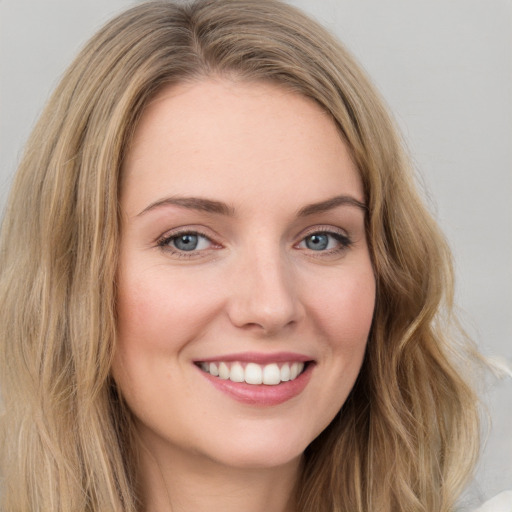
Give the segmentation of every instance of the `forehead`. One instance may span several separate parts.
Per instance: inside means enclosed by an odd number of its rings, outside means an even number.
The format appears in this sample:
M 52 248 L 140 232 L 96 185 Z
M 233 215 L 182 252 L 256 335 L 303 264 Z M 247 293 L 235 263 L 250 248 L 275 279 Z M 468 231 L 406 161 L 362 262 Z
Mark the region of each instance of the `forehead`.
M 167 193 L 222 196 L 229 190 L 241 193 L 254 188 L 268 196 L 274 190 L 281 192 L 288 186 L 290 193 L 303 194 L 309 191 L 307 202 L 333 195 L 333 187 L 344 188 L 363 202 L 363 191 L 358 172 L 332 118 L 313 100 L 274 84 L 238 82 L 222 79 L 176 85 L 162 90 L 149 104 L 141 117 L 125 160 L 122 197 L 136 189 L 137 195 L 154 194 L 160 188 Z

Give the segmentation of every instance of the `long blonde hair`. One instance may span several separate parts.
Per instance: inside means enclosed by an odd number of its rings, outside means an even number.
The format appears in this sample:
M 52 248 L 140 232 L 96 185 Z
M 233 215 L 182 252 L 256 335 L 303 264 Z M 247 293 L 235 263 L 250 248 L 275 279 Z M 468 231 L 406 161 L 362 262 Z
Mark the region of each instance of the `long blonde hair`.
M 455 342 L 452 312 L 452 272 L 448 247 L 415 189 L 408 162 L 394 126 L 373 87 L 345 49 L 322 28 L 295 9 L 273 0 L 218 0 L 179 5 L 165 1 L 144 3 L 118 16 L 93 37 L 68 70 L 50 100 L 29 141 L 10 196 L 2 227 L 0 249 L 0 382 L 5 410 L 0 427 L 2 469 L 0 499 L 3 511 L 121 511 L 138 511 L 136 469 L 131 456 L 131 422 L 109 374 L 116 334 L 115 287 L 119 225 L 118 190 L 122 160 L 144 106 L 164 86 L 214 75 L 230 75 L 242 80 L 275 82 L 315 100 L 332 116 L 351 151 L 363 180 L 368 208 L 366 228 L 377 284 L 377 302 L 366 357 L 353 391 L 332 424 L 306 449 L 304 469 L 297 496 L 298 510 L 321 512 L 449 512 L 475 461 L 478 444 L 478 415 L 476 398 L 463 373 L 470 368 L 470 359 Z

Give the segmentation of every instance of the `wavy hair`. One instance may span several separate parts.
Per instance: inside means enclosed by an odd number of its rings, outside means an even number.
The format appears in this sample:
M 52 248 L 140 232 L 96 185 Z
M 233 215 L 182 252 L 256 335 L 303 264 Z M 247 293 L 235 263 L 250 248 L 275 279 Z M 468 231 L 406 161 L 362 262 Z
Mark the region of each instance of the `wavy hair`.
M 118 190 L 123 159 L 144 106 L 164 86 L 216 76 L 275 83 L 315 100 L 335 120 L 361 174 L 368 206 L 366 229 L 377 285 L 376 307 L 365 360 L 350 396 L 328 428 L 306 449 L 296 508 L 302 512 L 449 512 L 477 457 L 479 424 L 476 397 L 467 380 L 472 354 L 460 348 L 452 310 L 453 283 L 449 249 L 416 190 L 410 166 L 395 127 L 368 79 L 344 48 L 320 26 L 294 8 L 274 0 L 211 0 L 182 4 L 154 0 L 132 8 L 111 21 L 93 37 L 66 72 L 33 131 L 13 185 L 2 226 L 0 248 L 0 382 L 4 405 L 0 429 L 1 511 L 83 512 L 140 510 L 135 467 L 130 451 L 132 430 L 130 419 L 109 374 L 116 338 L 115 282 L 119 233 Z

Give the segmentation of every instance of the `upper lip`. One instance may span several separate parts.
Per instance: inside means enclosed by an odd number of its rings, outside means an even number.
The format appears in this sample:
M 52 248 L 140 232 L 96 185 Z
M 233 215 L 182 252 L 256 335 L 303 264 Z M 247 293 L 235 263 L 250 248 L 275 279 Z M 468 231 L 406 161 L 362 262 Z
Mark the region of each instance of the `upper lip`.
M 235 353 L 227 354 L 195 360 L 196 363 L 205 362 L 216 362 L 220 361 L 225 362 L 232 362 L 236 361 L 241 362 L 252 362 L 263 365 L 272 363 L 287 362 L 304 362 L 313 361 L 312 357 L 304 354 L 289 352 L 263 353 L 257 352 L 244 352 L 242 353 Z

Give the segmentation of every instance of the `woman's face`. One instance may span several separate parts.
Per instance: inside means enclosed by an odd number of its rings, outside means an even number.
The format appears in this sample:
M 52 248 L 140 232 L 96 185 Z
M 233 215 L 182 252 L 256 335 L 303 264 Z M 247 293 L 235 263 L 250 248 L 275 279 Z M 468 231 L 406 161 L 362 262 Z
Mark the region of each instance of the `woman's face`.
M 374 308 L 375 284 L 364 228 L 363 188 L 359 175 L 331 118 L 309 99 L 270 84 L 234 82 L 218 79 L 177 86 L 162 91 L 144 112 L 125 161 L 121 196 L 122 226 L 118 283 L 118 343 L 113 366 L 113 376 L 134 415 L 142 441 L 158 459 L 184 455 L 199 464 L 206 460 L 233 467 L 260 468 L 297 461 L 304 449 L 333 419 L 351 390 L 362 364 Z

